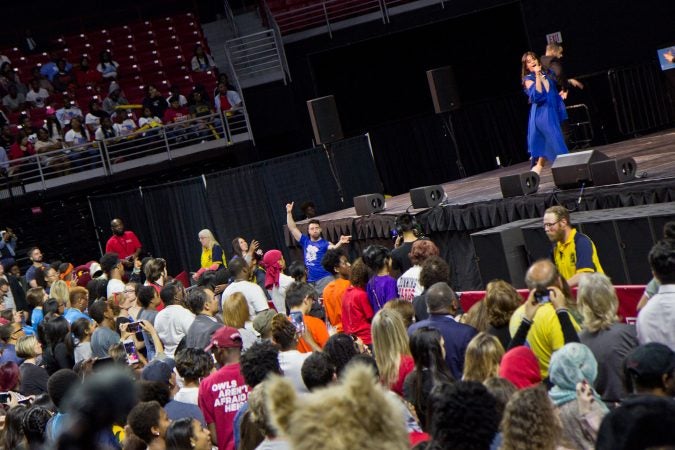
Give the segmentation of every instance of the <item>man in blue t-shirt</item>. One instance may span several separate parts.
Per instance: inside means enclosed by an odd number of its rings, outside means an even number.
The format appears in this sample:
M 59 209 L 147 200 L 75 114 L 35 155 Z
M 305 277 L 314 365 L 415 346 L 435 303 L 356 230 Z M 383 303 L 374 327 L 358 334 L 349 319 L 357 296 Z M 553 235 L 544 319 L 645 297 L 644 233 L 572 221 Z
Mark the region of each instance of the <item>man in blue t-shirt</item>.
M 294 203 L 290 203 L 286 205 L 287 217 L 287 225 L 290 232 L 303 249 L 304 257 L 304 262 L 308 272 L 307 279 L 309 283 L 314 285 L 318 292 L 323 292 L 324 286 L 334 279 L 333 275 L 328 272 L 322 267 L 321 262 L 324 255 L 328 249 L 333 249 L 350 242 L 351 236 L 341 235 L 338 243 L 333 244 L 321 237 L 321 229 L 320 222 L 314 219 L 310 220 L 308 226 L 308 235 L 303 235 L 296 225 L 292 213 Z

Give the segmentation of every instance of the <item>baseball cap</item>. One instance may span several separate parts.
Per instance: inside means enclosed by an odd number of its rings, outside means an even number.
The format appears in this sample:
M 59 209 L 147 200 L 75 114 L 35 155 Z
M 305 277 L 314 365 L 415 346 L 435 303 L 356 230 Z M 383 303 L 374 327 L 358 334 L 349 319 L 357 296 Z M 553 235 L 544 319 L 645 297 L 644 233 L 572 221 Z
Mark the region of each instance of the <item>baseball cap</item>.
M 175 364 L 174 360 L 170 358 L 160 360 L 156 359 L 152 360 L 148 365 L 144 367 L 141 373 L 141 379 L 148 381 L 156 381 L 165 383 L 169 383 Z
M 265 336 L 269 331 L 271 327 L 271 321 L 274 316 L 276 312 L 270 309 L 267 309 L 257 314 L 254 318 L 252 323 L 253 327 L 261 336 Z
M 223 326 L 214 332 L 211 338 L 210 343 L 204 350 L 209 352 L 213 347 L 222 348 L 231 348 L 242 347 L 242 339 L 239 331 L 235 328 L 227 326 Z
M 98 277 L 102 275 L 103 273 L 102 269 L 99 263 L 95 262 L 92 262 L 89 267 L 89 273 L 91 278 L 93 279 Z
M 672 372 L 675 367 L 675 353 L 667 346 L 660 343 L 653 342 L 639 346 L 628 355 L 625 360 L 625 368 L 633 372 L 639 377 L 650 376 L 658 376 Z

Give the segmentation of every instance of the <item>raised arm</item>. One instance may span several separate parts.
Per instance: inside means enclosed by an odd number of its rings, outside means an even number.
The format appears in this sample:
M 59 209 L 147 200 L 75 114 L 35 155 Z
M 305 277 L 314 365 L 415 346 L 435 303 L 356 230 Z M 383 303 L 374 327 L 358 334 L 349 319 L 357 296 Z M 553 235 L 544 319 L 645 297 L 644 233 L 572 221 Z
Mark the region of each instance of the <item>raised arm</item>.
M 296 241 L 300 241 L 302 234 L 298 228 L 293 218 L 292 213 L 294 202 L 286 204 L 287 220 L 287 225 L 289 230 L 293 236 Z

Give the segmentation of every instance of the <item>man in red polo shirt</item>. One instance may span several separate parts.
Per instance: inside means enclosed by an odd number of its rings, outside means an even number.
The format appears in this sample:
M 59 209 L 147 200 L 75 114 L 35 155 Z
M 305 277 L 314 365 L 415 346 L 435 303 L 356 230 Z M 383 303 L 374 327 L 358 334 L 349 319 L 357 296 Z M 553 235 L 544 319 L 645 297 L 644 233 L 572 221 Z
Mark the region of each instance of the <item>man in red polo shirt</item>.
M 142 249 L 142 245 L 133 231 L 124 231 L 124 225 L 121 219 L 116 218 L 111 221 L 111 229 L 113 234 L 107 242 L 106 245 L 106 253 L 117 253 L 126 269 L 133 268 L 133 260 L 138 258 Z

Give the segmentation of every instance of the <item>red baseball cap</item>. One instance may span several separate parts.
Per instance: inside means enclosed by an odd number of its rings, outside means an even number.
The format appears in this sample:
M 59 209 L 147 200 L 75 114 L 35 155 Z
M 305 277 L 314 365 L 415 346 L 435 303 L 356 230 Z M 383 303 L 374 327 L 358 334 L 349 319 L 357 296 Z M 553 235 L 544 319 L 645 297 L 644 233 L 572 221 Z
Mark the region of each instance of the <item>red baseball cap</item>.
M 223 326 L 214 332 L 211 338 L 210 343 L 204 350 L 208 352 L 214 347 L 223 348 L 241 348 L 243 344 L 241 336 L 238 330 L 235 328 L 227 326 Z

